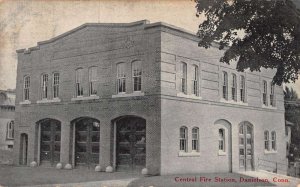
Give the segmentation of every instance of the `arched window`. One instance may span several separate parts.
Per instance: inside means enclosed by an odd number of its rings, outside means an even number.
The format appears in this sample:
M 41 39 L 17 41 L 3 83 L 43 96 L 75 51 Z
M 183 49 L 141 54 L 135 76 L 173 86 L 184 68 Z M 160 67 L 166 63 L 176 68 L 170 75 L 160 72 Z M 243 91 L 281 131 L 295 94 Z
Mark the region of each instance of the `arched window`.
M 97 67 L 90 67 L 89 70 L 89 93 L 90 97 L 92 95 L 97 95 L 97 88 L 96 84 L 97 78 Z
M 29 98 L 30 88 L 30 76 L 25 76 L 24 79 L 24 86 L 23 95 L 24 93 L 23 97 L 25 101 L 27 101 L 31 98 Z
M 243 125 L 240 125 L 239 130 L 239 134 L 244 134 L 244 130 Z
M 223 129 L 219 129 L 219 151 L 225 152 L 225 130 Z
M 14 139 L 14 121 L 10 121 L 9 123 L 8 121 L 7 128 L 7 139 Z
M 223 99 L 229 100 L 228 99 L 228 76 L 227 72 L 223 71 L 223 74 L 222 79 L 223 77 L 222 83 L 223 81 L 222 86 L 222 95 Z
M 273 131 L 271 133 L 271 146 L 273 151 L 275 151 L 277 149 L 276 144 L 276 133 L 277 132 Z
M 180 65 L 180 75 L 179 73 L 180 79 L 180 92 L 185 93 L 186 95 L 187 91 L 187 64 L 183 62 L 181 62 Z
M 245 78 L 242 74 L 240 77 L 240 100 L 241 102 L 245 102 Z
M 275 85 L 271 83 L 270 98 L 270 105 L 274 107 L 275 107 L 275 90 L 274 92 Z
M 199 128 L 195 127 L 192 129 L 192 151 L 197 151 L 198 153 L 199 149 Z
M 141 91 L 141 84 L 142 86 L 141 80 L 142 76 L 141 61 L 135 61 L 133 62 L 132 63 L 132 70 L 133 86 L 133 91 Z
M 265 149 L 265 150 L 269 151 L 270 150 L 269 143 L 269 133 L 270 132 L 266 131 L 265 130 L 264 135 Z
M 60 76 L 59 78 L 59 73 L 55 72 L 57 73 L 53 73 L 53 98 L 58 98 L 59 96 L 59 85 L 60 79 L 59 81 Z
M 76 70 L 75 74 L 76 78 L 75 77 L 76 81 L 76 94 L 77 98 L 79 96 L 83 96 L 83 84 L 82 86 L 83 82 L 83 70 L 84 69 L 80 68 Z
M 47 99 L 48 97 L 48 74 L 43 74 L 41 77 L 41 99 Z
M 266 107 L 268 105 L 267 98 L 267 82 L 265 81 L 263 81 L 263 103 Z
M 117 65 L 117 93 L 126 93 L 126 63 L 120 63 L 118 64 Z
M 232 83 L 231 87 L 232 95 L 232 100 L 237 101 L 237 79 L 235 74 L 232 74 Z
M 193 75 L 192 79 L 192 83 L 193 87 L 192 93 L 197 96 L 199 96 L 199 73 L 198 66 L 194 65 L 193 68 L 192 77 Z
M 187 145 L 188 131 L 187 127 L 181 127 L 180 130 L 180 143 L 179 141 L 180 145 L 180 151 L 188 152 L 186 151 L 188 151 L 187 149 Z

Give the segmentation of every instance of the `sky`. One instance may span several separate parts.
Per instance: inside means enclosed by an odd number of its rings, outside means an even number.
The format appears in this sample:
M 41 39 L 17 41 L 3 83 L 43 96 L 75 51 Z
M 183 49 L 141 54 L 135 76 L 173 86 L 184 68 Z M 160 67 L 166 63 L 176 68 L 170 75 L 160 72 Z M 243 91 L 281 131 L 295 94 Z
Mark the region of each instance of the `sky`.
M 15 50 L 19 49 L 32 47 L 37 45 L 37 42 L 47 40 L 68 31 L 85 23 L 124 23 L 137 21 L 147 19 L 152 23 L 161 21 L 183 28 L 196 34 L 200 22 L 202 21 L 203 17 L 196 17 L 195 0 L 102 0 L 54 0 L 50 1 L 44 0 L 0 0 L 0 90 L 7 89 L 14 89 L 16 82 L 17 57 Z M 297 83 L 292 85 L 300 95 L 300 80 Z

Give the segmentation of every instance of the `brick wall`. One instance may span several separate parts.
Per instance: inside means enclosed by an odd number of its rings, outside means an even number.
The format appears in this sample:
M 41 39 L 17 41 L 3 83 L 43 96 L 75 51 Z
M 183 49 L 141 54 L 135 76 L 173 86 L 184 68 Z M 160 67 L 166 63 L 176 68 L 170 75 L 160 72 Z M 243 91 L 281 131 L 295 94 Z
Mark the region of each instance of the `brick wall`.
M 71 142 L 72 121 L 81 117 L 90 117 L 100 120 L 100 153 L 99 164 L 104 167 L 114 164 L 112 127 L 114 120 L 121 116 L 137 116 L 146 119 L 146 166 L 151 174 L 166 174 L 177 173 L 238 171 L 239 160 L 238 155 L 238 127 L 240 123 L 246 121 L 253 125 L 254 134 L 254 166 L 258 158 L 274 159 L 280 161 L 285 160 L 285 144 L 283 140 L 284 136 L 284 112 L 282 87 L 276 87 L 276 108 L 262 107 L 262 80 L 271 81 L 274 71 L 264 70 L 260 73 L 247 71 L 243 73 L 235 72 L 235 63 L 228 65 L 219 63 L 219 57 L 223 52 L 214 47 L 208 50 L 197 47 L 197 38 L 182 30 L 162 23 L 147 24 L 143 21 L 129 24 L 93 24 L 85 25 L 48 41 L 40 42 L 38 47 L 29 50 L 18 50 L 17 90 L 16 107 L 16 142 L 14 156 L 15 163 L 18 164 L 20 151 L 20 133 L 28 133 L 28 163 L 38 160 L 38 133 L 37 122 L 42 119 L 51 118 L 61 121 L 62 127 L 62 140 L 60 161 L 64 164 L 73 162 Z M 246 76 L 246 103 L 228 101 L 224 102 L 221 98 L 221 71 L 227 71 L 229 75 L 233 73 Z M 179 156 L 178 147 L 179 128 L 183 125 L 187 126 L 190 134 L 191 128 L 195 126 L 200 128 L 200 155 L 194 156 Z M 39 103 L 41 93 L 40 83 L 42 73 L 48 73 L 51 81 L 53 72 L 60 72 L 60 101 Z M 131 62 L 139 59 L 142 63 L 142 92 L 145 96 L 132 96 Z M 127 86 L 126 97 L 116 96 L 116 63 L 126 62 Z M 264 153 L 263 133 L 264 129 L 277 131 L 277 153 L 268 154 Z M 97 92 L 98 98 L 88 98 L 88 69 L 92 66 L 96 66 L 98 71 Z M 76 68 L 83 68 L 84 79 L 83 84 L 84 88 L 83 99 L 75 101 L 75 72 Z M 187 95 L 180 94 L 178 73 L 180 61 L 187 63 L 188 72 L 187 79 Z M 226 129 L 228 148 L 225 155 L 220 156 L 217 149 L 218 127 L 224 125 Z M 192 78 L 190 72 L 193 65 L 198 65 L 200 72 L 200 97 L 192 96 L 191 82 Z M 23 98 L 23 78 L 26 74 L 31 76 L 30 94 L 30 104 L 22 104 Z M 48 100 L 52 100 L 52 87 L 50 86 Z

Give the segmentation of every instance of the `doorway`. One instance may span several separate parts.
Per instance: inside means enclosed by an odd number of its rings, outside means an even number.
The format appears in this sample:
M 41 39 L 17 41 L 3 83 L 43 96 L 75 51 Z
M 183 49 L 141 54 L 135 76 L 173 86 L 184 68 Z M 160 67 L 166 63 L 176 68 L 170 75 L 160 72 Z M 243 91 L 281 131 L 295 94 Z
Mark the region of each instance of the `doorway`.
M 249 170 L 253 170 L 253 130 L 252 125 L 246 122 L 242 122 L 239 126 L 239 166 L 240 170 L 249 171 Z
M 146 122 L 144 119 L 136 117 L 125 117 L 116 121 L 116 169 L 120 171 L 123 170 L 129 171 L 128 170 L 134 171 L 132 170 L 139 170 L 145 167 L 146 163 Z
M 27 161 L 28 145 L 28 135 L 24 133 L 22 133 L 20 139 L 20 157 L 19 164 L 22 165 L 27 165 Z
M 50 165 L 53 166 L 59 162 L 60 160 L 60 156 L 61 136 L 61 125 L 59 121 L 52 119 L 47 119 L 40 122 L 40 164 Z
M 78 166 L 82 166 L 93 167 L 99 163 L 99 159 L 100 137 L 100 123 L 98 120 L 91 118 L 82 118 L 76 122 L 75 123 L 75 165 Z

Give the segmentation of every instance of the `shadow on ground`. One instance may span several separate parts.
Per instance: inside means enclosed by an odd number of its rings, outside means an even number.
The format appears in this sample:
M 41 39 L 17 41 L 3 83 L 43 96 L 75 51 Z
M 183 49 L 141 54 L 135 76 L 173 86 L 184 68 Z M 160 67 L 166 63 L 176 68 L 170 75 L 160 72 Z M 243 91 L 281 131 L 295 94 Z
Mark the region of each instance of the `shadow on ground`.
M 215 173 L 213 174 L 199 174 L 179 175 L 181 174 L 175 175 L 160 176 L 144 177 L 140 178 L 131 182 L 128 186 L 129 187 L 142 187 L 140 186 L 147 187 L 151 186 L 156 187 L 188 187 L 216 187 L 214 186 L 223 187 L 229 187 L 256 186 L 275 186 L 275 185 L 269 182 L 246 182 L 242 180 L 240 178 L 253 180 L 257 179 L 255 178 L 244 175 L 233 173 Z M 204 177 L 209 178 L 212 180 L 210 181 L 200 181 L 200 177 Z M 216 177 L 224 179 L 227 179 L 227 183 L 226 181 L 218 182 L 215 181 Z M 193 179 L 195 180 L 186 181 L 187 178 Z

